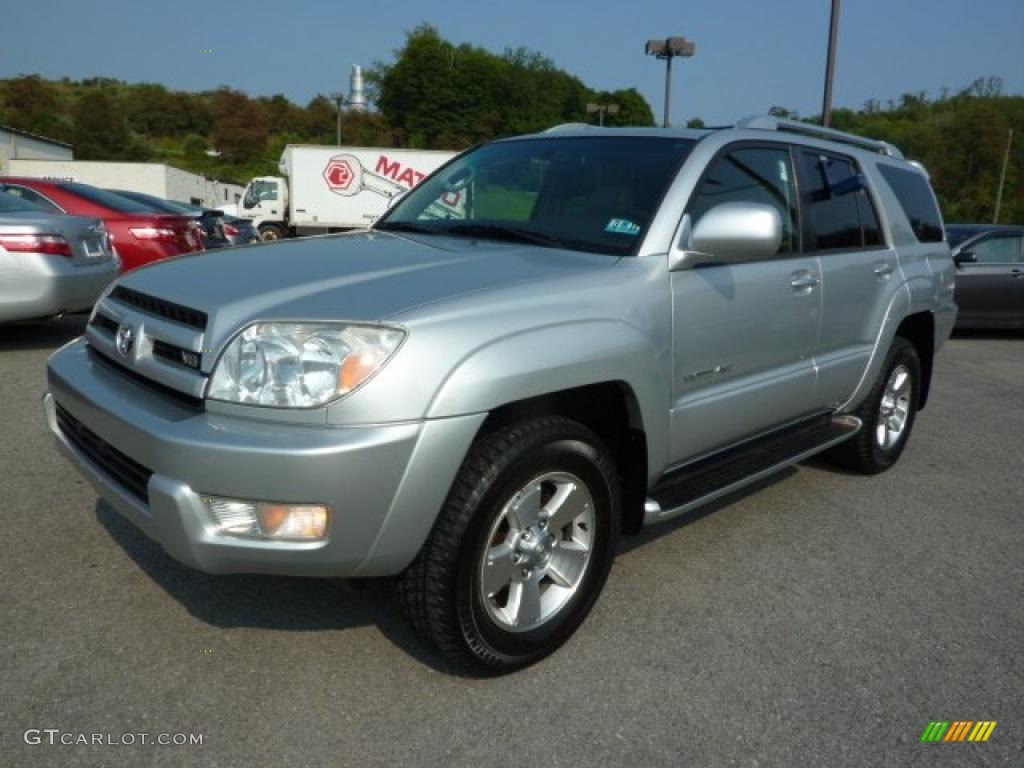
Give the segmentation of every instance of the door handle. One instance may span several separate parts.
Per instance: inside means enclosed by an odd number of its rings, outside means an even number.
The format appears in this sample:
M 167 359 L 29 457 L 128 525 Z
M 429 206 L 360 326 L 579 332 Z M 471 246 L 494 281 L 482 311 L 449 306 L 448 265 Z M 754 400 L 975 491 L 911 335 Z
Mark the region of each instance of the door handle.
M 893 263 L 886 261 L 879 261 L 874 264 L 873 272 L 878 278 L 886 278 L 890 276 L 895 269 L 895 265 Z
M 800 271 L 793 274 L 791 280 L 791 287 L 795 290 L 811 289 L 820 284 L 820 278 L 815 274 L 805 271 Z
M 1015 268 L 1010 270 L 1011 277 L 1021 279 L 1019 278 L 1024 278 L 1024 273 L 1020 268 Z

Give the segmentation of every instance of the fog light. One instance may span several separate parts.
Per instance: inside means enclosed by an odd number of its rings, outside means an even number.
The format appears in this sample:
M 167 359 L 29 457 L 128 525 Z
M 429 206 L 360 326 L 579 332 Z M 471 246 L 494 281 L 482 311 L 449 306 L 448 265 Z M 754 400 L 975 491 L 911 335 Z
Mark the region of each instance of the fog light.
M 321 505 L 290 505 L 261 503 L 257 505 L 257 510 L 260 515 L 264 534 L 270 538 L 293 539 L 321 539 L 326 535 L 328 516 L 328 507 Z
M 267 538 L 282 540 L 318 540 L 326 537 L 330 511 L 327 505 L 293 504 L 247 501 L 204 496 L 203 503 L 219 534 L 234 536 Z

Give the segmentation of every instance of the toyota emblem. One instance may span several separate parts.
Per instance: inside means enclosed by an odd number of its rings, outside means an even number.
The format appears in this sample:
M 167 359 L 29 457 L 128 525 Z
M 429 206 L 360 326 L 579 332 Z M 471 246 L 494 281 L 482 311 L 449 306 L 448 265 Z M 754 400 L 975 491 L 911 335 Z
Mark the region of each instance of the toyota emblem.
M 135 339 L 135 333 L 133 328 L 127 324 L 121 324 L 118 328 L 116 335 L 116 347 L 119 354 L 123 357 L 128 358 L 133 350 Z

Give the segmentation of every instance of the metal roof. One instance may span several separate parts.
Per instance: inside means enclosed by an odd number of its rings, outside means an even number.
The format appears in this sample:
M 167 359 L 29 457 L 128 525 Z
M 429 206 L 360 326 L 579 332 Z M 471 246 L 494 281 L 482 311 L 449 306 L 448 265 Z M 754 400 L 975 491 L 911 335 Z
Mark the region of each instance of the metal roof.
M 6 132 L 18 136 L 24 137 L 58 146 L 65 147 L 69 149 L 73 148 L 71 144 L 60 141 L 43 136 L 4 125 L 0 125 L 0 132 Z

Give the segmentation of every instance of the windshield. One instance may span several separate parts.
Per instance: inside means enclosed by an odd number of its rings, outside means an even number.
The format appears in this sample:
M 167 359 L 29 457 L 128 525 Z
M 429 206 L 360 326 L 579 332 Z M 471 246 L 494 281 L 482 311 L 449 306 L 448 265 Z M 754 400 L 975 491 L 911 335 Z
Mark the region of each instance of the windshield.
M 96 204 L 119 212 L 142 213 L 152 213 L 152 207 L 111 192 L 86 184 L 71 182 L 63 185 L 69 192 Z
M 977 227 L 966 227 L 946 226 L 946 239 L 951 248 L 954 248 L 967 239 L 982 233 L 985 229 Z
M 144 205 L 151 211 L 178 214 L 182 213 L 180 205 L 170 201 L 143 193 L 134 192 L 122 190 L 107 190 L 117 195 L 126 198 Z
M 33 212 L 37 213 L 46 211 L 42 207 L 14 195 L 7 193 L 0 185 L 0 213 L 29 212 Z
M 247 189 L 243 201 L 243 206 L 247 208 L 255 207 L 260 202 L 264 200 L 271 201 L 277 201 L 277 183 L 274 181 L 262 180 L 253 180 Z
M 539 138 L 490 143 L 462 155 L 414 188 L 375 225 L 377 229 L 511 240 L 623 256 L 635 252 L 657 210 L 666 189 L 695 143 L 686 139 L 606 136 L 578 138 Z

